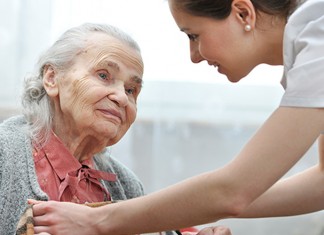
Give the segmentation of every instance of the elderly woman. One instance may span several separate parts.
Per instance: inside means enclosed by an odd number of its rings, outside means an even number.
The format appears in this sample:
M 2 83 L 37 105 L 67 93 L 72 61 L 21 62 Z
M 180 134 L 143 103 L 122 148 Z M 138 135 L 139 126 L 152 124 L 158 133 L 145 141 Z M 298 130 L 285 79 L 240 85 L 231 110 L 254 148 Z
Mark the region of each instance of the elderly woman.
M 27 199 L 66 201 L 81 203 L 128 199 L 143 195 L 143 188 L 141 183 L 132 172 L 111 156 L 107 147 L 117 143 L 124 135 L 135 120 L 137 111 L 136 104 L 142 85 L 143 63 L 138 45 L 133 39 L 123 32 L 116 28 L 108 25 L 85 24 L 69 30 L 42 55 L 39 61 L 36 74 L 26 79 L 22 101 L 24 115 L 13 117 L 3 122 L 0 127 L 0 235 L 14 234 L 15 228 L 21 214 L 25 208 Z

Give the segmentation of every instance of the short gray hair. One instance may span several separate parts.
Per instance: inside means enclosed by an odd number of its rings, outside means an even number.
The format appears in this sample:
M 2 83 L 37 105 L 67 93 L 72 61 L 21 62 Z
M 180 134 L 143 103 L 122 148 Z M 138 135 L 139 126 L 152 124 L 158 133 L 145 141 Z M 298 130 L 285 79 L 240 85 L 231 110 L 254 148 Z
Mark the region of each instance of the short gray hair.
M 87 45 L 86 40 L 92 33 L 99 32 L 104 33 L 117 39 L 134 49 L 140 53 L 140 48 L 136 41 L 123 31 L 113 26 L 105 24 L 101 24 L 85 23 L 85 24 L 69 29 L 40 57 L 35 69 L 35 73 L 26 77 L 25 80 L 22 98 L 23 113 L 25 116 L 28 123 L 28 132 L 33 142 L 42 145 L 47 141 L 51 131 L 52 125 L 52 120 L 54 112 L 51 102 L 43 86 L 43 71 L 46 65 L 51 65 L 59 71 L 63 71 L 71 66 L 74 58 L 80 50 L 84 49 Z

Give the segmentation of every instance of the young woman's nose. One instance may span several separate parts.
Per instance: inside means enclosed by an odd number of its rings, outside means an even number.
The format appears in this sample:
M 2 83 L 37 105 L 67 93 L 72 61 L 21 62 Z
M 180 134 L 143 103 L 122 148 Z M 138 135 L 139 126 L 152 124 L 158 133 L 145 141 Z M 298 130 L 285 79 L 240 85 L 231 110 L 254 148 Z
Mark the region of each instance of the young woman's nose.
M 201 55 L 199 49 L 199 47 L 197 43 L 190 43 L 190 53 L 191 61 L 194 63 L 198 63 L 204 60 L 204 59 Z

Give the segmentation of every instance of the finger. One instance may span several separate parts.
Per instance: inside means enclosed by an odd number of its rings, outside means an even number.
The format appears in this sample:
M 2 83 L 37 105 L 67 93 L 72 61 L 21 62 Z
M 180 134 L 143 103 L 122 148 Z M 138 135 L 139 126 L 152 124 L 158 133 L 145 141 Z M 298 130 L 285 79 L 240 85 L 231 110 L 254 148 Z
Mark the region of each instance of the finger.
M 38 231 L 49 232 L 49 226 L 53 225 L 47 218 L 46 216 L 39 216 L 37 217 L 33 217 L 34 223 L 34 227 L 36 227 L 40 230 Z
M 230 229 L 226 227 L 222 226 L 216 226 L 218 227 L 214 227 L 212 228 L 213 232 L 214 235 L 232 235 Z
M 217 226 L 213 227 L 207 227 L 201 230 L 197 235 L 232 235 L 230 229 L 226 227 L 222 226 Z
M 50 234 L 47 227 L 45 226 L 35 226 L 34 229 L 34 235 L 48 235 Z
M 213 229 L 213 227 L 208 227 L 206 228 L 205 228 L 200 231 L 199 232 L 197 235 L 213 235 L 214 234 Z
M 33 212 L 33 215 L 34 217 L 41 216 L 47 213 L 48 211 L 49 213 L 49 210 L 47 206 L 49 204 L 43 203 L 36 203 L 38 204 L 34 204 L 32 208 Z
M 43 202 L 44 201 L 40 201 L 33 199 L 27 199 L 28 204 L 38 204 Z

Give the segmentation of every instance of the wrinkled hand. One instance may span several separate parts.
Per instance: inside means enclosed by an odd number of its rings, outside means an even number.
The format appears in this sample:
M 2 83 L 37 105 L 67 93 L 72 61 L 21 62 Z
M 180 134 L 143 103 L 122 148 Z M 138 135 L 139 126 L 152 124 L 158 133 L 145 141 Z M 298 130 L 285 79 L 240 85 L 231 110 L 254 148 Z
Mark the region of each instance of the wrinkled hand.
M 85 206 L 80 205 L 73 203 L 61 202 L 57 202 L 53 201 L 43 202 L 32 200 L 28 200 L 29 204 L 34 204 L 33 208 L 34 224 L 34 229 L 35 235 L 83 235 L 96 234 L 95 226 L 92 225 L 96 221 L 93 216 L 95 209 Z
M 186 235 L 232 235 L 232 234 L 229 228 L 222 226 L 217 226 L 213 227 L 208 227 L 201 230 L 197 233 L 189 232 L 184 232 L 181 234 Z

